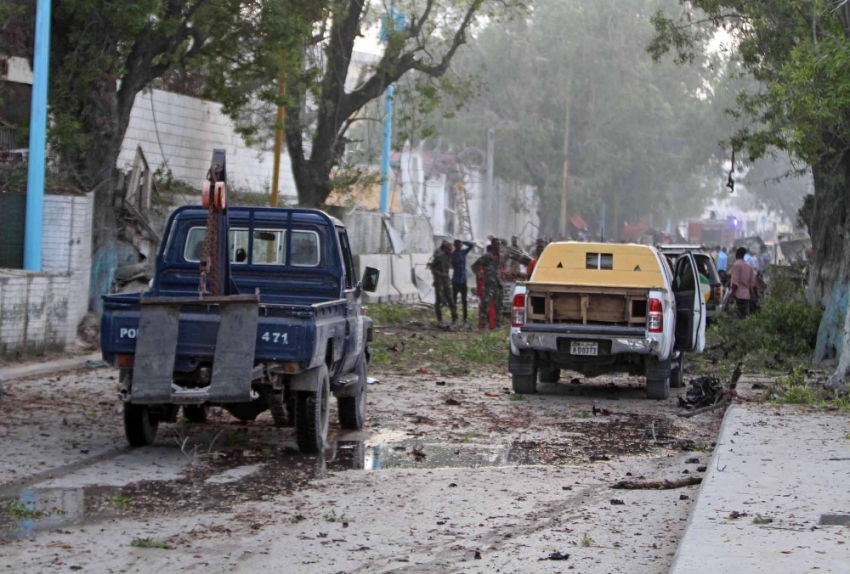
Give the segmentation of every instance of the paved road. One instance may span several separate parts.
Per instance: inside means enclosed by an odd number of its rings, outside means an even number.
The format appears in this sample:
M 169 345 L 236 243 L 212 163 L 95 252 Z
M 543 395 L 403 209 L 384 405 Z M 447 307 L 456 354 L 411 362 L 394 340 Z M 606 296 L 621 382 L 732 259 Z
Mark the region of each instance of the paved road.
M 710 454 L 681 449 L 711 443 L 719 425 L 719 413 L 679 419 L 675 400 L 648 402 L 636 378 L 599 379 L 578 384 L 541 385 L 542 394 L 517 401 L 506 389 L 511 385 L 505 372 L 453 377 L 414 372 L 372 372 L 381 382 L 370 387 L 368 426 L 358 433 L 334 433 L 331 448 L 320 458 L 297 454 L 290 429 L 275 429 L 267 413 L 247 426 L 222 413 L 206 425 L 163 425 L 155 446 L 134 450 L 125 449 L 115 388 L 117 374 L 109 369 L 91 369 L 8 382 L 9 395 L 0 404 L 0 496 L 4 497 L 0 514 L 0 571 L 65 572 L 78 567 L 87 572 L 253 572 L 270 567 L 279 572 L 560 572 L 572 567 L 577 572 L 662 573 L 669 569 L 690 510 L 696 487 L 659 492 L 610 490 L 611 483 L 624 478 L 670 478 L 697 472 L 698 463 L 685 462 L 695 456 L 705 465 Z M 556 552 L 570 555 L 567 561 L 543 560 Z M 594 405 L 611 413 L 593 416 Z

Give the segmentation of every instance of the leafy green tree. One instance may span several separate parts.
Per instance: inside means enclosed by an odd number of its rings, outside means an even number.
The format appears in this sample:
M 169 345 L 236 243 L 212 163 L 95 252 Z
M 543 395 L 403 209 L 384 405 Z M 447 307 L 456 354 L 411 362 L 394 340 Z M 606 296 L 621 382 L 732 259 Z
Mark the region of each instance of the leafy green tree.
M 539 0 L 528 18 L 514 21 L 509 26 L 493 25 L 483 28 L 473 49 L 454 67 L 466 78 L 477 76 L 486 87 L 452 120 L 439 122 L 438 131 L 445 137 L 484 148 L 488 127 L 496 131 L 496 176 L 536 186 L 540 197 L 540 218 L 546 233 L 558 232 L 565 142 L 568 132 L 569 186 L 568 212 L 583 214 L 591 224 L 600 220 L 603 204 L 607 207 L 607 235 L 616 237 L 623 224 L 651 219 L 658 228 L 700 209 L 713 192 L 702 188 L 705 171 L 717 167 L 720 159 L 717 143 L 724 129 L 723 114 L 710 87 L 724 74 L 723 62 L 714 57 L 702 56 L 700 68 L 680 69 L 671 62 L 658 68 L 643 51 L 653 32 L 651 17 L 659 8 L 672 6 L 672 0 L 626 0 L 622 2 L 586 0 Z
M 212 86 L 233 74 L 271 67 L 279 73 L 281 59 L 269 56 L 299 46 L 311 29 L 312 15 L 316 10 L 309 0 L 66 0 L 52 3 L 49 101 L 51 122 L 49 140 L 64 176 L 85 190 L 95 190 L 94 249 L 94 299 L 108 288 L 109 271 L 114 264 L 117 223 L 114 179 L 117 173 L 116 164 L 136 96 L 174 70 L 198 70 L 208 77 Z M 0 8 L 4 29 L 32 30 L 35 0 L 14 0 Z
M 452 88 L 449 81 L 441 80 L 478 21 L 484 17 L 496 23 L 515 12 L 522 4 L 519 0 L 399 0 L 395 3 L 398 13 L 404 16 L 404 23 L 395 29 L 388 25 L 388 39 L 384 53 L 377 63 L 362 70 L 358 78 L 349 78 L 355 40 L 376 23 L 381 16 L 376 10 L 388 11 L 386 6 L 359 0 L 329 0 L 315 26 L 316 32 L 301 49 L 288 52 L 286 96 L 283 100 L 286 108 L 285 136 L 300 204 L 306 206 L 320 206 L 335 187 L 343 187 L 351 182 L 340 167 L 348 140 L 347 135 L 350 126 L 362 118 L 361 112 L 366 105 L 382 95 L 388 84 L 397 82 L 408 73 L 415 73 L 424 80 L 419 83 L 420 90 L 426 93 L 433 80 L 446 89 Z M 276 76 L 270 76 L 259 96 L 270 102 L 269 82 L 275 82 Z
M 751 159 L 761 157 L 774 148 L 787 151 L 794 157 L 811 166 L 814 184 L 814 197 L 804 206 L 814 251 L 807 292 L 808 301 L 826 306 L 815 356 L 816 361 L 837 353 L 842 356 L 835 380 L 844 380 L 850 372 L 850 310 L 847 293 L 850 282 L 850 198 L 847 193 L 850 174 L 850 13 L 850 3 L 840 0 L 690 0 L 683 3 L 676 19 L 659 12 L 654 19 L 657 34 L 648 47 L 656 58 L 672 49 L 681 63 L 691 62 L 704 52 L 704 45 L 695 45 L 695 39 L 723 31 L 741 65 L 759 84 L 759 90 L 739 94 L 736 114 L 741 123 L 732 143 L 737 149 L 746 151 Z

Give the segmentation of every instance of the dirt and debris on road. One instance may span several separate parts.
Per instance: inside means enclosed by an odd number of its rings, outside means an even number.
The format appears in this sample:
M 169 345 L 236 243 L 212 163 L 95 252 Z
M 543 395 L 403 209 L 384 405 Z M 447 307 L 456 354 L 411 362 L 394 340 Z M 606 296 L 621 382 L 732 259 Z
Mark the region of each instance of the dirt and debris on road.
M 114 371 L 98 368 L 7 383 L 8 396 L 0 405 L 4 436 L 0 448 L 0 568 L 61 573 L 78 567 L 87 572 L 160 571 L 251 572 L 269 568 L 289 572 L 551 572 L 555 571 L 657 573 L 668 570 L 697 488 L 611 490 L 617 482 L 675 481 L 701 475 L 692 458 L 707 459 L 721 418 L 717 411 L 689 419 L 677 417 L 677 400 L 646 401 L 641 379 L 609 376 L 587 381 L 565 372 L 561 384 L 541 384 L 539 395 L 513 395 L 505 363 L 505 333 L 442 332 L 417 322 L 379 329 L 370 375 L 379 381 L 369 387 L 368 423 L 362 432 L 332 432 L 332 442 L 324 456 L 299 455 L 290 429 L 275 429 L 268 413 L 245 425 L 218 409 L 204 425 L 164 425 L 154 447 L 125 449 Z

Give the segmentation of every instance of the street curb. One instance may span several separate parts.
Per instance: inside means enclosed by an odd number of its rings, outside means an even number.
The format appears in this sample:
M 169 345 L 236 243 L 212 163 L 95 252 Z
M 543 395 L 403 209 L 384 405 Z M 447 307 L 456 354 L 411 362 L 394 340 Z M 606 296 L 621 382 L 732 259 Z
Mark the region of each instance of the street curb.
M 15 367 L 9 368 L 0 367 L 0 380 L 6 382 L 27 377 L 63 372 L 78 369 L 85 367 L 88 361 L 102 361 L 102 354 L 98 352 L 92 354 L 41 363 L 30 363 Z
M 683 547 L 683 543 L 687 537 L 692 525 L 697 507 L 700 499 L 707 487 L 706 485 L 713 476 L 717 463 L 716 458 L 719 458 L 719 446 L 726 430 L 730 420 L 729 413 L 734 409 L 742 409 L 739 405 L 732 404 L 726 410 L 717 436 L 716 445 L 704 477 L 693 503 L 684 532 L 679 542 L 679 544 L 669 571 L 670 574 L 676 574 L 679 561 L 681 557 L 680 552 Z

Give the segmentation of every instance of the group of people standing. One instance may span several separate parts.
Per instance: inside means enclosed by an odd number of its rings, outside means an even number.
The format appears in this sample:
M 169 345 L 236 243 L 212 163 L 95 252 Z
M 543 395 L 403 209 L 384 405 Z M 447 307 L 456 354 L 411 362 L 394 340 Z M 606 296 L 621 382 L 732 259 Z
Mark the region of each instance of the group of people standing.
M 523 274 L 520 262 L 508 258 L 506 242 L 491 236 L 484 253 L 470 265 L 478 280 L 479 313 L 478 328 L 482 329 L 490 325 L 490 312 L 492 306 L 495 316 L 494 327 L 501 327 L 503 316 L 503 301 L 506 280 L 524 279 L 530 276 L 537 259 L 546 243 L 538 240 L 535 256 Z M 443 325 L 443 309 L 449 307 L 453 325 L 458 321 L 457 297 L 461 298 L 463 323 L 468 323 L 468 295 L 467 256 L 476 245 L 469 241 L 455 240 L 453 244 L 443 241 L 432 257 L 429 267 L 432 273 L 435 293 L 435 311 L 438 325 Z M 519 250 L 518 237 L 512 237 L 511 246 Z

